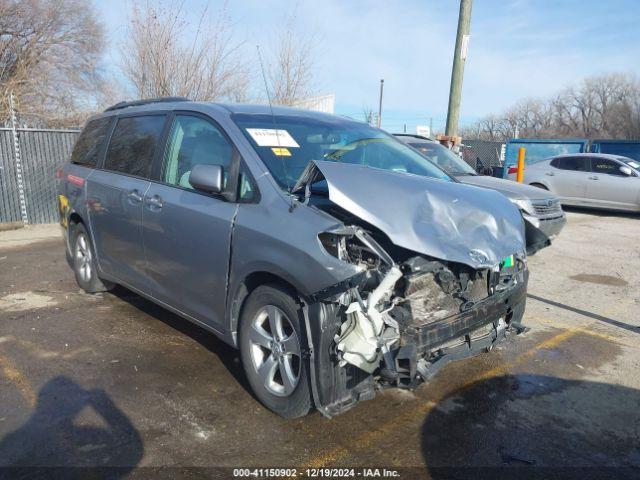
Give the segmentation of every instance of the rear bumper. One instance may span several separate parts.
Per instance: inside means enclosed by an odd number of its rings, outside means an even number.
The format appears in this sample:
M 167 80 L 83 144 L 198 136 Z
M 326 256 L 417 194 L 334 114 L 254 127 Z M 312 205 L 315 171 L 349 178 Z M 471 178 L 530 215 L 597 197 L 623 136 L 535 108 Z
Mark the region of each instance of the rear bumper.
M 542 218 L 524 214 L 525 224 L 525 232 L 527 248 L 527 254 L 531 255 L 543 248 L 550 245 L 552 240 L 559 235 L 566 222 L 566 215 L 563 211 L 562 215 L 552 218 Z

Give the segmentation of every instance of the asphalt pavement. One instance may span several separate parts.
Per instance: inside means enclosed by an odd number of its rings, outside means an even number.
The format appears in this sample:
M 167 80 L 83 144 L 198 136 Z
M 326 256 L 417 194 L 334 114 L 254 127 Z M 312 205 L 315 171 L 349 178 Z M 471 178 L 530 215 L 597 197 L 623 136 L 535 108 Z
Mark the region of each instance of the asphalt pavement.
M 565 230 L 552 246 L 529 258 L 531 277 L 525 321 L 531 330 L 482 356 L 448 365 L 437 376 L 414 392 L 387 390 L 338 417 L 327 419 L 316 412 L 302 419 L 284 420 L 265 409 L 250 393 L 237 352 L 207 332 L 123 288 L 104 294 L 88 295 L 79 290 L 66 263 L 57 225 L 0 233 L 0 466 L 81 466 L 118 467 L 116 477 L 135 473 L 134 468 L 153 467 L 180 474 L 215 472 L 208 467 L 295 467 L 300 473 L 315 467 L 379 467 L 407 469 L 436 478 L 451 478 L 451 467 L 467 473 L 490 467 L 521 467 L 518 471 L 566 468 L 571 474 L 600 472 L 634 476 L 640 466 L 640 216 L 571 210 Z

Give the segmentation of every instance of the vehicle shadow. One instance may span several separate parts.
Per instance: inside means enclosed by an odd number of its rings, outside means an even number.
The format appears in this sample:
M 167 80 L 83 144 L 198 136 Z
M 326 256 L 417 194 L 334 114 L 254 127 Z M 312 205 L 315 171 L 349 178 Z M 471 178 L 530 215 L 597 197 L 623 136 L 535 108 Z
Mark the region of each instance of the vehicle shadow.
M 239 351 L 230 346 L 221 340 L 212 333 L 131 291 L 121 286 L 117 286 L 110 293 L 144 313 L 151 316 L 192 339 L 217 356 L 227 370 L 231 373 L 241 386 L 255 398 L 245 375 L 240 359 Z
M 137 466 L 144 453 L 143 442 L 138 432 L 126 415 L 120 410 L 103 390 L 86 390 L 66 376 L 57 376 L 46 383 L 39 391 L 35 410 L 26 423 L 0 440 L 0 478 L 49 477 L 57 471 L 56 476 L 67 478 L 89 478 L 96 467 L 103 469 L 101 477 L 118 478 L 125 475 Z M 90 425 L 78 424 L 78 418 L 82 413 L 91 414 L 100 420 Z
M 421 433 L 421 447 L 425 462 L 433 478 L 640 478 L 640 416 L 637 411 L 640 404 L 640 390 L 590 381 L 567 380 L 555 377 L 521 374 L 495 377 L 456 391 L 444 399 L 424 420 Z
M 640 219 L 640 214 L 635 212 L 630 212 L 613 210 L 599 209 L 587 207 L 571 206 L 562 205 L 562 209 L 566 212 L 580 213 L 603 217 L 614 217 L 636 219 Z

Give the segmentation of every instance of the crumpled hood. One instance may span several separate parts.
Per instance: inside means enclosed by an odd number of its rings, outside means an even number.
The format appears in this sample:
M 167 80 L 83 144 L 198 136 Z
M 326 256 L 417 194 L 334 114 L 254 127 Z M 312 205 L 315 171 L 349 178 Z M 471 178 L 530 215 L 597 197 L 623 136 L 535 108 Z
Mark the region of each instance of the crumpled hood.
M 456 176 L 456 179 L 463 183 L 492 189 L 498 191 L 512 200 L 522 199 L 535 200 L 543 200 L 557 198 L 553 194 L 543 189 L 526 185 L 509 180 L 486 176 L 479 176 L 466 175 L 464 176 Z
M 293 189 L 297 191 L 323 178 L 327 181 L 329 198 L 334 203 L 384 232 L 395 245 L 442 260 L 463 263 L 476 269 L 494 266 L 508 256 L 525 250 L 524 226 L 520 212 L 512 203 L 499 193 L 486 189 L 409 174 L 393 172 L 364 166 L 325 161 L 311 161 Z

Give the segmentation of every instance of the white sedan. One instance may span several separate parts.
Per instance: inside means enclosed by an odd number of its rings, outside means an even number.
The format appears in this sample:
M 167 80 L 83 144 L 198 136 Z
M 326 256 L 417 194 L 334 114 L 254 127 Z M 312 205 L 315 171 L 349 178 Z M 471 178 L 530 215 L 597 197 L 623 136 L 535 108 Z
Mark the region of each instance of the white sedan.
M 630 211 L 640 211 L 640 162 L 627 157 L 605 154 L 584 153 L 580 154 L 566 154 L 527 164 L 524 173 L 524 183 L 548 190 L 559 197 L 563 205 L 581 206 Z M 510 174 L 508 178 L 515 179 L 515 174 Z

